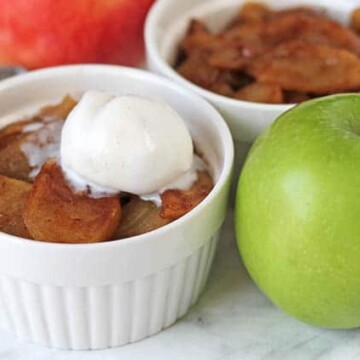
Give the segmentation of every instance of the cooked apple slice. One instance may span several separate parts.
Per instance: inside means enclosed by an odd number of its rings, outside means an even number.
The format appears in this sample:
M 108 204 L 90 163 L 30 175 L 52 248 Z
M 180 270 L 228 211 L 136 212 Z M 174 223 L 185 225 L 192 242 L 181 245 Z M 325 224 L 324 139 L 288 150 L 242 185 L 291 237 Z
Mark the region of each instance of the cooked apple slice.
M 224 70 L 240 70 L 246 67 L 248 61 L 246 57 L 243 56 L 244 49 L 242 46 L 238 46 L 235 44 L 230 44 L 226 48 L 215 51 L 210 54 L 208 60 L 210 65 Z
M 315 8 L 312 8 L 304 6 L 298 6 L 276 11 L 271 11 L 268 16 L 266 20 L 279 20 L 279 19 L 290 15 L 303 16 L 310 16 L 318 18 L 327 18 L 325 13 L 322 11 Z
M 289 13 L 285 16 L 279 16 L 272 21 L 265 25 L 263 36 L 264 40 L 271 46 L 277 45 L 283 41 L 300 40 L 307 43 L 311 43 L 327 45 L 334 47 L 345 49 L 359 56 L 360 56 L 360 38 L 352 31 L 348 28 L 333 20 L 325 17 L 308 15 L 304 14 Z
M 210 192 L 213 187 L 213 182 L 210 176 L 207 171 L 198 172 L 198 179 L 190 189 L 186 190 L 167 190 L 163 193 L 161 195 L 162 204 L 161 215 L 164 219 L 174 220 L 186 214 L 201 202 Z
M 91 198 L 84 194 L 78 193 L 74 193 L 66 182 L 60 168 L 55 161 L 51 159 L 44 164 L 34 183 L 32 190 L 29 195 L 24 212 L 24 222 L 29 232 L 34 239 L 42 241 L 69 243 L 91 243 L 109 240 L 112 238 L 120 219 L 121 211 L 119 200 L 117 196 L 98 198 Z
M 68 115 L 75 106 L 78 103 L 71 96 L 67 95 L 66 95 L 61 102 L 61 103 L 54 105 L 45 107 L 41 109 L 40 116 L 44 117 L 48 117 L 65 120 Z
M 296 103 L 300 103 L 305 101 L 311 99 L 311 98 L 308 94 L 300 92 L 294 91 L 285 91 L 284 94 L 285 103 L 293 104 Z
M 70 96 L 66 96 L 60 104 L 44 108 L 40 114 L 28 120 L 19 121 L 11 124 L 0 130 L 0 174 L 6 176 L 17 179 L 26 181 L 30 180 L 29 175 L 33 168 L 29 163 L 28 158 L 24 152 L 25 148 L 30 150 L 32 149 L 36 152 L 35 157 L 40 158 L 40 151 L 46 155 L 47 148 L 56 146 L 59 141 L 61 125 L 68 114 L 76 103 Z M 48 120 L 50 117 L 51 121 Z
M 60 103 L 52 106 L 48 106 L 41 109 L 40 114 L 35 116 L 32 118 L 14 122 L 6 126 L 0 130 L 0 148 L 5 146 L 11 141 L 18 137 L 24 136 L 25 134 L 33 132 L 37 130 L 41 127 L 44 122 L 44 117 L 51 117 L 53 121 L 57 119 L 60 120 L 64 120 L 73 108 L 77 103 L 73 98 L 67 95 Z
M 21 150 L 21 142 L 25 139 L 35 130 L 42 126 L 42 120 L 38 117 L 31 118 L 33 119 L 19 121 L 8 125 L 0 130 L 0 174 L 8 177 L 26 181 L 28 181 L 31 168 L 25 155 Z M 32 131 L 28 131 L 27 128 L 32 129 Z
M 233 96 L 234 92 L 230 85 L 224 81 L 218 81 L 218 82 L 211 86 L 209 89 L 210 90 L 221 95 L 230 97 Z
M 3 140 L 3 142 L 0 142 L 0 174 L 6 176 L 20 180 L 29 181 L 29 173 L 31 172 L 31 168 L 25 155 L 21 150 L 21 145 L 22 139 L 27 136 L 25 134 L 22 136 L 11 136 L 12 139 L 8 138 Z
M 256 102 L 263 103 L 269 103 L 278 104 L 284 102 L 282 90 L 279 85 L 266 83 L 255 82 L 242 88 L 234 94 L 234 97 L 241 100 Z
M 184 77 L 188 79 L 198 85 L 205 88 L 209 88 L 215 84 L 219 79 L 221 74 L 219 69 L 209 64 L 208 59 L 208 55 L 206 52 L 199 50 L 194 50 L 187 58 L 176 70 Z
M 263 55 L 254 60 L 248 67 L 249 74 L 253 76 L 260 82 L 265 82 L 278 84 L 282 89 L 317 94 L 326 94 L 352 90 L 360 88 L 360 60 L 357 56 L 346 50 L 332 47 L 325 45 L 305 43 L 298 41 L 292 41 L 282 44 L 268 51 Z
M 358 33 L 360 33 L 360 8 L 356 8 L 353 12 L 351 18 L 350 25 L 351 29 Z
M 235 47 L 239 48 L 241 45 L 242 49 L 242 56 L 249 59 L 260 54 L 267 49 L 269 45 L 264 40 L 264 33 L 266 29 L 266 24 L 262 22 L 248 22 L 235 27 L 223 33 L 221 37 L 222 41 L 227 44 L 227 48 Z
M 23 222 L 23 212 L 26 200 L 31 190 L 32 185 L 26 182 L 13 179 L 4 176 L 0 176 L 0 230 L 9 234 L 25 238 L 31 238 Z
M 239 12 L 227 28 L 232 28 L 244 23 L 250 23 L 266 21 L 273 12 L 265 5 L 260 3 L 253 2 L 249 2 L 244 4 L 241 8 Z
M 313 9 L 309 7 L 292 7 L 287 9 L 274 11 L 269 8 L 265 5 L 260 3 L 252 2 L 246 2 L 241 8 L 238 14 L 235 18 L 231 24 L 231 27 L 240 25 L 244 23 L 265 22 L 276 20 L 289 15 L 303 15 L 316 17 L 320 17 L 323 15 L 322 12 Z
M 33 117 L 35 118 L 18 121 L 17 121 L 6 126 L 0 130 L 0 147 L 4 147 L 7 143 L 26 132 L 26 127 L 29 126 L 38 126 L 34 124 L 39 124 L 40 127 L 42 119 L 38 117 Z
M 42 164 L 50 156 L 55 154 L 59 146 L 61 129 L 63 122 L 56 119 L 51 121 L 34 121 L 29 123 L 24 127 L 21 123 L 10 128 L 4 128 L 5 135 L 0 131 L 0 174 L 13 178 L 28 181 L 32 179 L 32 171 L 39 171 Z
M 187 33 L 180 45 L 181 50 L 188 54 L 189 54 L 195 50 L 199 50 L 200 49 L 204 51 L 212 50 L 219 47 L 219 46 L 224 47 L 219 39 L 214 35 L 210 33 L 205 24 L 193 18 L 190 23 Z
M 227 41 L 231 40 L 237 47 L 243 46 L 243 54 L 249 58 L 260 54 L 267 50 L 284 42 L 297 40 L 308 43 L 328 45 L 332 47 L 346 49 L 360 57 L 360 39 L 353 31 L 333 20 L 327 18 L 318 13 L 299 8 L 280 12 L 273 12 L 266 21 L 254 21 L 242 22 L 228 31 L 223 33 L 223 39 Z M 230 44 L 230 48 L 234 46 Z
M 141 200 L 138 196 L 132 196 L 127 204 L 122 207 L 122 216 L 118 227 L 113 237 L 115 239 L 125 238 L 142 234 L 154 230 L 167 224 L 171 221 L 160 216 L 161 208 L 158 208 L 153 202 Z

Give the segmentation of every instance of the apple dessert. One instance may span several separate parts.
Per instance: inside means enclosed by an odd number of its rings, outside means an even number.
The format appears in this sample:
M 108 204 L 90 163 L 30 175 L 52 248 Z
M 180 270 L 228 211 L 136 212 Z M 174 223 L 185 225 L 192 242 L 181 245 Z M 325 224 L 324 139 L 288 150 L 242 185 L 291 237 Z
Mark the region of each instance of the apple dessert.
M 205 159 L 198 155 L 189 132 L 180 116 L 166 104 L 154 99 L 130 95 L 115 97 L 101 92 L 89 91 L 84 94 L 79 102 L 67 95 L 59 105 L 45 107 L 36 115 L 31 118 L 10 124 L 0 131 L 0 230 L 12 235 L 41 241 L 71 243 L 91 243 L 125 238 L 145 233 L 163 226 L 184 215 L 200 203 L 209 193 L 213 187 L 213 181 Z
M 211 33 L 203 21 L 193 19 L 184 38 L 181 42 L 175 68 L 185 78 L 203 88 L 228 97 L 248 101 L 273 104 L 290 103 L 298 103 L 314 97 L 350 91 L 360 92 L 360 9 L 354 11 L 349 26 L 345 26 L 327 16 L 325 12 L 307 7 L 298 7 L 275 11 L 260 3 L 246 3 L 227 27 L 218 33 Z

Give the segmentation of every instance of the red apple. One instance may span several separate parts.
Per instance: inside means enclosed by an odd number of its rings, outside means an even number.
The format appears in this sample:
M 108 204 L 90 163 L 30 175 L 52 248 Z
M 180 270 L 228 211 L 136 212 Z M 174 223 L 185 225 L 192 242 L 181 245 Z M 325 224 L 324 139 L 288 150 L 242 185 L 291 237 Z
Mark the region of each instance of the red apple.
M 18 64 L 30 69 L 73 63 L 107 63 L 129 65 L 136 65 L 140 63 L 143 57 L 143 26 L 146 14 L 154 0 L 10 0 L 0 0 L 0 64 Z

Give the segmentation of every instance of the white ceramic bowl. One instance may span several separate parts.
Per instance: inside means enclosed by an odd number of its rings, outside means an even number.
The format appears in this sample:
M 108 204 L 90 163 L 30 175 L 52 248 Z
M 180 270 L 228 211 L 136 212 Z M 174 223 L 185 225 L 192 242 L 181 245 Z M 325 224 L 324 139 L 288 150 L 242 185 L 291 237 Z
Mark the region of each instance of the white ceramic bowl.
M 203 89 L 180 76 L 172 67 L 177 52 L 179 41 L 183 38 L 191 18 L 203 19 L 212 31 L 217 31 L 225 26 L 247 0 L 158 0 L 152 8 L 147 18 L 145 29 L 145 37 L 148 68 L 154 72 L 164 75 L 189 88 L 209 101 L 222 113 L 227 122 L 236 141 L 251 142 L 266 128 L 270 125 L 277 116 L 291 107 L 293 105 L 283 105 L 263 104 L 238 100 L 222 96 Z M 275 9 L 279 9 L 296 6 L 308 6 L 322 8 L 326 10 L 330 16 L 344 23 L 348 21 L 349 15 L 355 7 L 360 6 L 353 2 L 348 2 L 341 0 L 319 0 L 315 2 L 311 0 L 255 0 L 258 2 L 262 2 Z
M 1 125 L 19 118 L 20 114 L 31 113 L 42 105 L 58 101 L 67 93 L 77 95 L 91 88 L 115 94 L 138 94 L 161 98 L 171 105 L 184 118 L 199 149 L 209 161 L 216 183 L 215 187 L 205 200 L 191 212 L 173 223 L 152 232 L 123 240 L 93 244 L 61 244 L 32 241 L 0 233 L 0 323 L 23 340 L 52 347 L 67 349 L 96 349 L 119 346 L 145 338 L 174 323 L 176 319 L 184 315 L 197 298 L 204 287 L 212 261 L 219 231 L 225 217 L 233 156 L 233 150 L 230 133 L 223 119 L 207 102 L 170 81 L 140 70 L 102 65 L 87 65 L 83 66 L 67 66 L 33 72 L 0 82 Z

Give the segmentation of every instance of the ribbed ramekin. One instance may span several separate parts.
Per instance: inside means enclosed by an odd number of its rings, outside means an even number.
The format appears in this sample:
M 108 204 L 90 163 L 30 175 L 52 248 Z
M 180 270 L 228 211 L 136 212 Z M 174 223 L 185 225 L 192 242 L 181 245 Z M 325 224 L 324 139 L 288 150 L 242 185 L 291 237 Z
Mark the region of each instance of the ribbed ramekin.
M 62 349 L 98 349 L 118 346 L 137 341 L 156 333 L 172 324 L 185 313 L 196 300 L 204 287 L 215 251 L 219 231 L 225 217 L 233 157 L 233 144 L 228 128 L 219 114 L 205 101 L 196 95 L 167 80 L 140 70 L 104 65 L 78 65 L 61 67 L 37 71 L 0 82 L 0 125 L 22 118 L 24 114 L 30 114 L 43 105 L 59 101 L 65 94 L 78 95 L 89 89 L 104 91 L 115 94 L 137 94 L 161 98 L 171 105 L 185 120 L 197 147 L 209 162 L 216 183 L 214 188 L 204 201 L 187 215 L 164 227 L 140 236 L 103 243 L 74 245 L 38 242 L 0 233 L 0 324 L 22 340 Z

